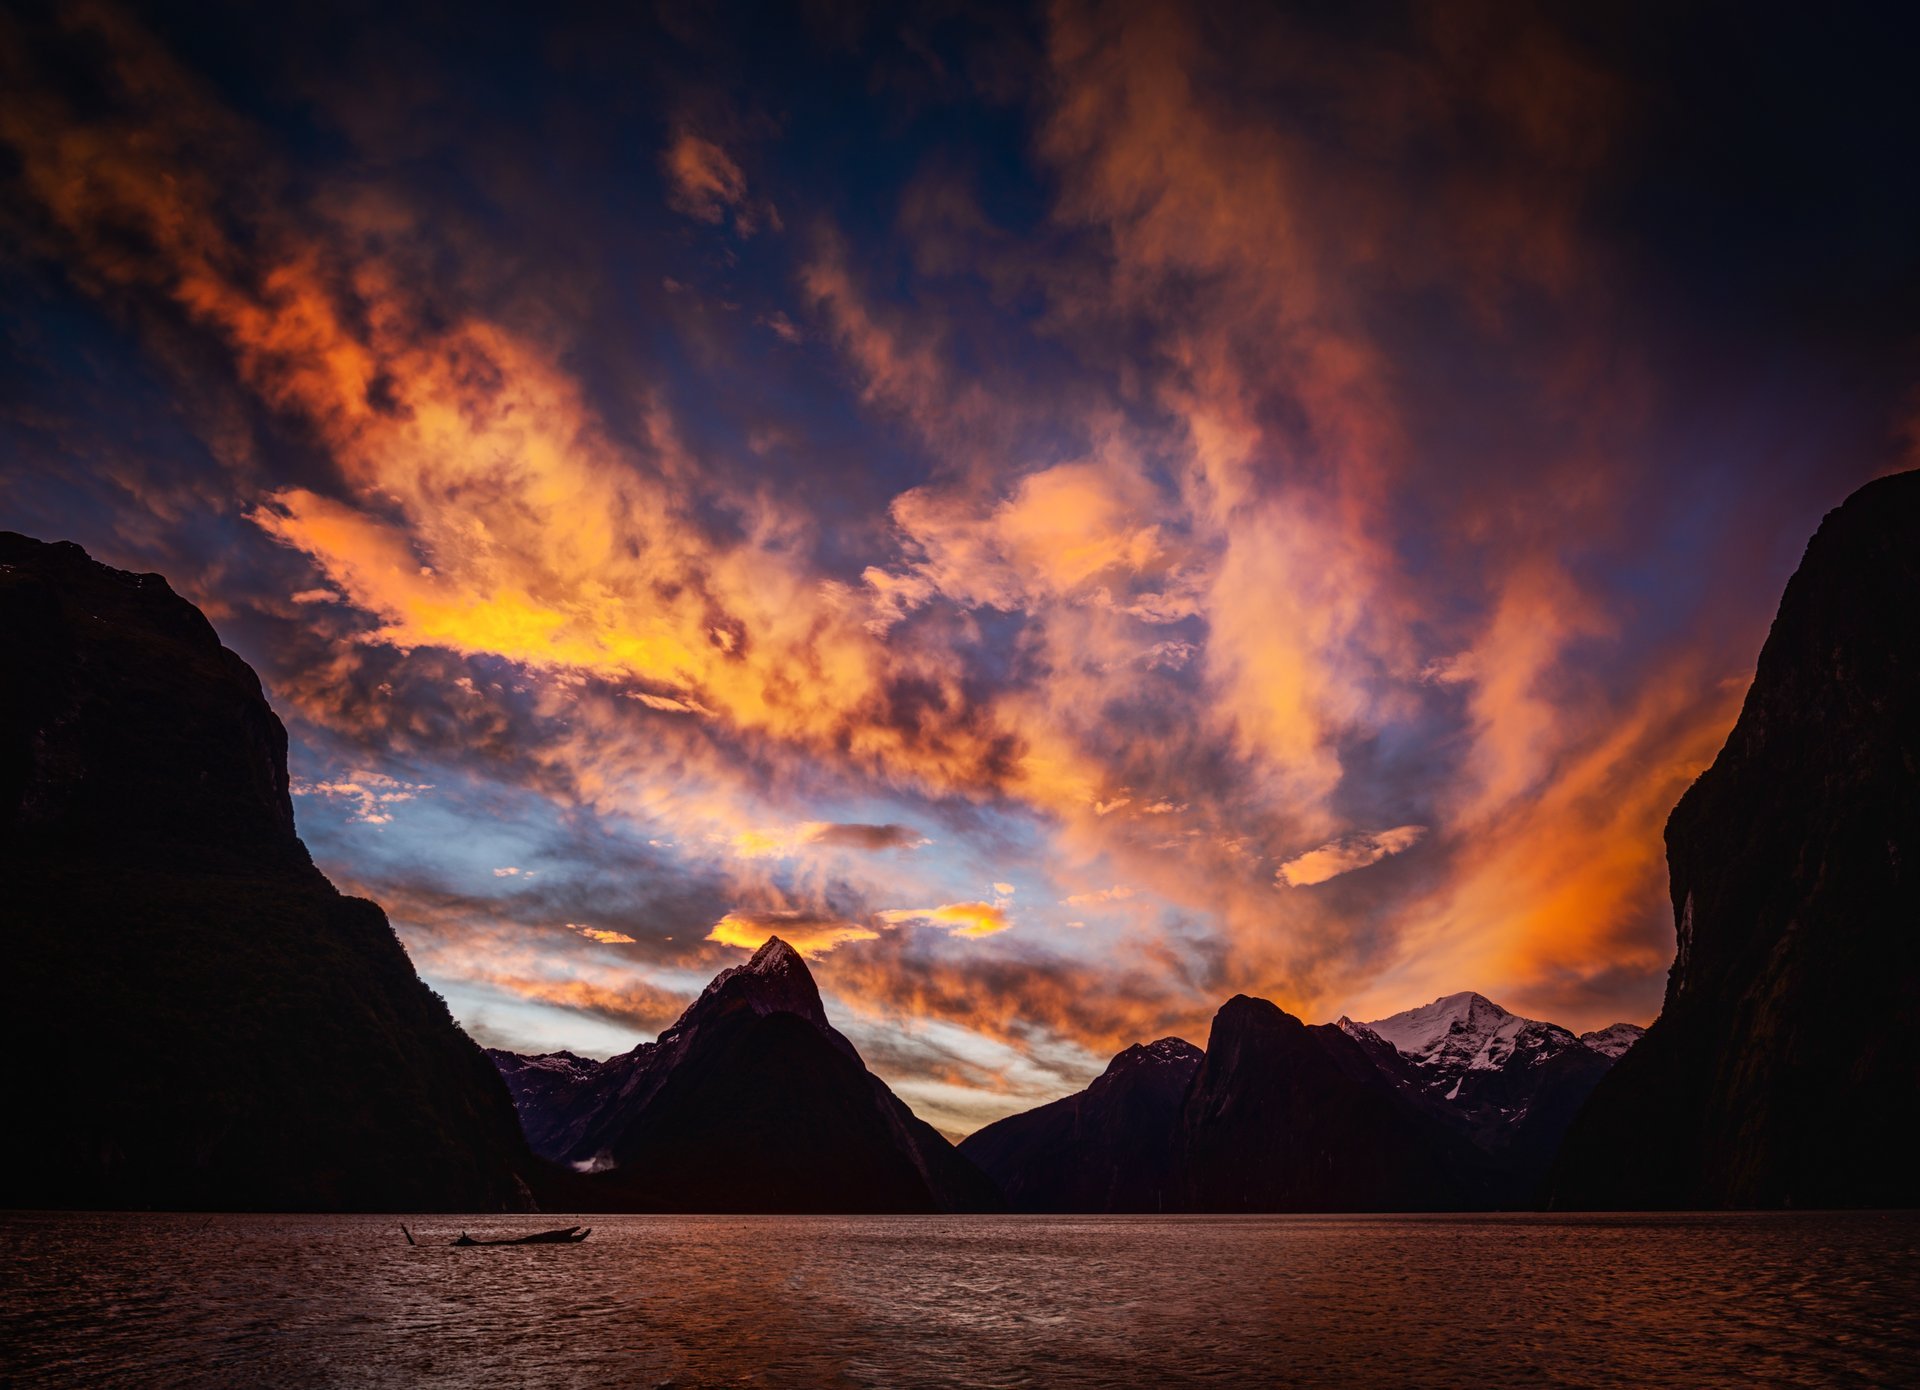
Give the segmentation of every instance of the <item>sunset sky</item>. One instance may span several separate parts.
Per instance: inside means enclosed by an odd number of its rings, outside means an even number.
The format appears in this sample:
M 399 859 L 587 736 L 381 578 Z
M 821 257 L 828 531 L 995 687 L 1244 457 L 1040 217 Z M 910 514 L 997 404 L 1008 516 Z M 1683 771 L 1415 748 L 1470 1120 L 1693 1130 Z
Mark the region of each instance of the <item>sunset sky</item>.
M 1576 1029 L 1654 1016 L 1673 948 L 1660 827 L 1729 730 L 1782 587 L 1819 517 L 1860 483 L 1917 459 L 1920 206 L 1913 38 L 1824 7 L 1778 22 L 1744 6 L 1271 6 L 665 5 L 496 20 L 469 6 L 11 6 L 0 14 L 0 527 L 81 543 L 107 564 L 163 573 L 258 671 L 289 731 L 299 830 L 334 882 L 384 905 L 422 973 L 482 1043 L 607 1056 L 663 1028 L 709 977 L 775 932 L 809 954 L 834 1019 L 918 1112 L 952 1134 L 1079 1087 L 1125 1044 L 1176 1032 L 1198 1043 L 1225 997 L 1252 992 L 1312 1020 L 1378 1017 L 1462 988 Z

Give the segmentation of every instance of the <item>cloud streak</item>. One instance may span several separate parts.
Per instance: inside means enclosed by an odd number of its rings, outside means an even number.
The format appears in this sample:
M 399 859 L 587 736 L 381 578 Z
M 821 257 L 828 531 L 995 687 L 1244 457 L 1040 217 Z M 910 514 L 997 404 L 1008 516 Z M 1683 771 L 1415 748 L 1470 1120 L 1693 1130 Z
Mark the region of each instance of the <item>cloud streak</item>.
M 1342 837 L 1283 862 L 1276 873 L 1280 880 L 1292 887 L 1311 886 L 1371 865 L 1410 848 L 1424 836 L 1426 826 L 1406 825 L 1385 830 Z

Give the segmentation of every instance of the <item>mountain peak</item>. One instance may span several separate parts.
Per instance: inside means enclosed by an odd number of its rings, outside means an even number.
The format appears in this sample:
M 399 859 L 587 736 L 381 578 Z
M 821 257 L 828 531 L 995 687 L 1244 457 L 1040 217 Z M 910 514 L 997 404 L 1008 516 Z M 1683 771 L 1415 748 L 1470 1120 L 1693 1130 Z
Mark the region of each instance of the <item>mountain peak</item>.
M 1191 1068 L 1205 1056 L 1201 1049 L 1181 1038 L 1169 1036 L 1149 1043 L 1131 1045 L 1112 1058 L 1104 1074 L 1109 1075 L 1150 1066 L 1183 1066 Z
M 603 1064 L 563 1071 L 550 1065 L 557 1059 L 495 1056 L 540 1156 L 592 1176 L 602 1201 L 639 1210 L 864 1212 L 995 1209 L 1000 1203 L 991 1183 L 867 1069 L 850 1041 L 831 1027 L 807 964 L 788 942 L 770 937 L 746 961 L 723 970 L 660 1038 Z
M 800 1016 L 824 1032 L 839 1050 L 856 1056 L 851 1044 L 830 1025 L 816 984 L 802 956 L 789 944 L 775 935 L 762 944 L 747 962 L 722 970 L 660 1040 L 683 1033 L 713 1011 L 725 1009 L 730 1003 L 741 1003 L 758 1014 L 790 1013 Z
M 1482 1071 L 1502 1068 L 1517 1049 L 1536 1053 L 1540 1060 L 1576 1040 L 1571 1033 L 1554 1025 L 1515 1015 L 1476 992 L 1465 991 L 1437 998 L 1432 1003 L 1363 1025 L 1420 1066 Z
M 770 937 L 760 946 L 742 969 L 747 972 L 764 975 L 779 974 L 795 969 L 809 974 L 801 956 L 792 946 L 776 935 Z
M 1646 1028 L 1626 1022 L 1617 1022 L 1604 1028 L 1580 1035 L 1580 1041 L 1596 1051 L 1616 1060 L 1646 1033 Z
M 1512 1016 L 1510 1012 L 1477 991 L 1460 991 L 1436 999 L 1428 1008 L 1464 1015 L 1489 1012 L 1500 1017 Z
M 1357 1021 L 1344 1014 L 1335 1021 L 1334 1026 L 1356 1040 L 1365 1044 L 1371 1044 L 1392 1047 L 1389 1043 L 1366 1024 Z
M 0 732 L 0 838 L 47 848 L 111 845 L 116 856 L 168 868 L 271 865 L 319 881 L 296 834 L 286 763 L 287 736 L 250 667 L 224 646 L 203 614 L 156 575 L 135 574 L 99 564 L 73 543 L 47 543 L 0 530 L 0 627 L 4 627 L 10 669 L 32 677 L 9 683 Z

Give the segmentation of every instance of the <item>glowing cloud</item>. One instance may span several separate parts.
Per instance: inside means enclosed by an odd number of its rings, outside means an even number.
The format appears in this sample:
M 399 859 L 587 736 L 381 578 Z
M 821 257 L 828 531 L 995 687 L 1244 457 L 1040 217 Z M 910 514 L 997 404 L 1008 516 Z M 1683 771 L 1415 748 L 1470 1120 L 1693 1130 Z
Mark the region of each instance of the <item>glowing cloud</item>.
M 1071 895 L 1061 900 L 1064 905 L 1080 907 L 1096 905 L 1126 900 L 1137 895 L 1139 891 L 1136 887 L 1124 885 L 1116 885 L 1105 889 Z
M 747 237 L 756 229 L 757 217 L 749 208 L 746 175 L 721 146 L 685 128 L 677 132 L 660 159 L 669 185 L 668 203 L 673 209 L 699 221 L 719 225 L 730 211 L 734 214 L 736 230 Z
M 961 902 L 930 908 L 904 909 L 889 909 L 876 914 L 879 919 L 890 924 L 905 923 L 922 923 L 947 927 L 949 935 L 964 938 L 982 938 L 1008 930 L 1013 924 L 1003 905 L 986 902 Z
M 569 922 L 565 924 L 568 929 L 590 940 L 604 944 L 635 944 L 635 938 L 620 932 L 595 928 L 587 925 Z
M 880 933 L 860 924 L 826 914 L 796 909 L 756 911 L 737 908 L 715 923 L 706 940 L 753 951 L 776 935 L 807 957 L 819 957 L 847 943 L 876 940 Z
M 1426 826 L 1406 825 L 1381 831 L 1352 835 L 1333 841 L 1284 862 L 1276 873 L 1282 882 L 1295 887 L 1311 886 L 1370 865 L 1412 847 L 1425 835 Z

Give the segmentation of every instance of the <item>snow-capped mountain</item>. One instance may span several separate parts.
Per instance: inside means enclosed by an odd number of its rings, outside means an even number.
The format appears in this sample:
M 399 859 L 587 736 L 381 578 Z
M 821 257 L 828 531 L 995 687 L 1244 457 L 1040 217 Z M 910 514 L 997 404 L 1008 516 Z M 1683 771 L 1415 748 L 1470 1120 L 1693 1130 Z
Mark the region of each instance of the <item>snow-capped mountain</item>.
M 1644 1030 L 1621 1022 L 1582 1037 L 1558 1025 L 1516 1015 L 1476 992 L 1447 995 L 1429 1004 L 1365 1024 L 1342 1018 L 1338 1025 L 1365 1048 L 1374 1063 L 1485 1149 L 1505 1162 L 1524 1186 L 1541 1176 L 1583 1101 L 1607 1070 Z
M 1605 1028 L 1580 1035 L 1580 1040 L 1588 1046 L 1612 1058 L 1616 1061 L 1645 1034 L 1646 1029 L 1637 1025 L 1622 1022 L 1610 1025 Z
M 1529 1068 L 1542 1066 L 1571 1047 L 1583 1047 L 1617 1060 L 1646 1030 L 1630 1023 L 1619 1023 L 1579 1036 L 1560 1026 L 1515 1015 L 1480 994 L 1468 991 L 1441 997 L 1432 1003 L 1363 1025 L 1343 1018 L 1339 1025 L 1353 1036 L 1367 1035 L 1384 1040 L 1421 1070 L 1428 1089 L 1438 1089 L 1437 1082 L 1449 1080 L 1446 1099 L 1458 1099 L 1469 1073 L 1504 1072 L 1516 1065 Z
M 1582 1046 L 1576 1035 L 1561 1027 L 1513 1015 L 1476 992 L 1463 992 L 1439 998 L 1432 1003 L 1366 1025 L 1436 1079 L 1451 1079 L 1453 1084 L 1446 1099 L 1456 1099 L 1469 1073 L 1503 1071 L 1516 1062 L 1525 1067 L 1538 1067 L 1569 1047 Z

